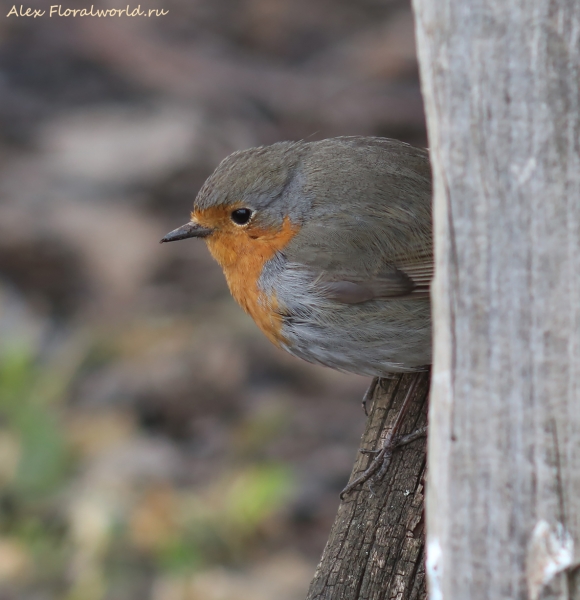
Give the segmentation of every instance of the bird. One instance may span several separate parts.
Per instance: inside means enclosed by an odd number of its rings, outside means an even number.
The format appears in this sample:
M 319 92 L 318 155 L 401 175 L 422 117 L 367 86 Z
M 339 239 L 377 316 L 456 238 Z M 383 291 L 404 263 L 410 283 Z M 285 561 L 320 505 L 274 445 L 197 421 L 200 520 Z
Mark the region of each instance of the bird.
M 374 378 L 362 404 L 371 397 L 381 378 L 428 369 L 432 359 L 431 336 L 430 285 L 433 276 L 432 185 L 428 150 L 383 137 L 345 136 L 315 141 L 286 141 L 238 151 L 225 158 L 201 187 L 194 201 L 189 222 L 164 236 L 161 243 L 191 238 L 203 238 L 212 256 L 223 269 L 231 294 L 273 344 L 295 356 L 316 364 Z

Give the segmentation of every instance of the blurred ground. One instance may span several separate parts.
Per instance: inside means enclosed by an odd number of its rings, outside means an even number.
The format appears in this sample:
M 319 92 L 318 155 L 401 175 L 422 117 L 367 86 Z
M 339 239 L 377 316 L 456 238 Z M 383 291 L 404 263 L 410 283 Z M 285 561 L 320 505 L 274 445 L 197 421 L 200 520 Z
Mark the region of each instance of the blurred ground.
M 424 126 L 414 52 L 413 25 L 408 2 L 398 0 L 143 0 L 142 6 L 170 10 L 160 18 L 5 18 L 11 5 L 2 5 L 0 28 L 0 600 L 302 600 L 325 542 L 365 424 L 359 401 L 368 381 L 305 364 L 273 348 L 230 298 L 221 273 L 199 241 L 158 246 L 161 235 L 186 221 L 195 193 L 219 161 L 233 150 L 283 140 L 356 134 L 393 136 L 424 147 Z M 46 9 L 48 2 L 39 0 L 26 6 Z M 94 6 L 118 6 L 111 0 Z

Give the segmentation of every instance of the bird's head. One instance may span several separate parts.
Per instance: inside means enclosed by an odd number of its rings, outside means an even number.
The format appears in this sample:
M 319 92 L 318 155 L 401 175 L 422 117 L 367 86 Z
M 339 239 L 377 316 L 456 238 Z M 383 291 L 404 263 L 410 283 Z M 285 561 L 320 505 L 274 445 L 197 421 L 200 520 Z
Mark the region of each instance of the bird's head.
M 268 147 L 254 148 L 237 152 L 224 159 L 200 190 L 195 200 L 190 222 L 172 231 L 162 239 L 162 243 L 194 237 L 204 238 L 213 256 L 224 268 L 235 261 L 240 252 L 268 253 L 289 241 L 303 220 L 309 204 L 298 187 L 302 187 L 299 164 L 304 151 L 302 143 L 282 142 Z

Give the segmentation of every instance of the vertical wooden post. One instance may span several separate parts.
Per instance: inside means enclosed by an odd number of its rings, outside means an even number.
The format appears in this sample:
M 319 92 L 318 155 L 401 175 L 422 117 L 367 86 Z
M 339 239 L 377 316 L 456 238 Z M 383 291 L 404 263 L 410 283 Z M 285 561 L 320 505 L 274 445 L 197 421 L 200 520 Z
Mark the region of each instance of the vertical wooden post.
M 580 524 L 580 2 L 573 0 L 414 0 L 418 45 L 434 175 L 435 202 L 436 274 L 433 289 L 435 340 L 428 456 L 427 514 L 427 572 L 432 600 L 580 599 Z

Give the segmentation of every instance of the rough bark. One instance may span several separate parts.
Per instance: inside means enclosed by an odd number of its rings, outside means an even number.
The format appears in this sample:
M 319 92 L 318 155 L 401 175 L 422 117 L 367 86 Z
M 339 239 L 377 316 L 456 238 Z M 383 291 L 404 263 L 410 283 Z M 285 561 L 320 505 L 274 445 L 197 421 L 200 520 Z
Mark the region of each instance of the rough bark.
M 374 599 L 421 600 L 426 598 L 424 559 L 424 532 L 423 503 L 425 464 L 425 437 L 395 450 L 389 469 L 382 481 L 372 483 L 347 495 L 341 504 L 326 547 L 309 591 L 307 600 L 345 600 Z M 391 427 L 411 383 L 416 379 L 417 385 L 411 407 L 405 418 L 402 434 L 410 433 L 426 424 L 427 400 L 429 389 L 429 373 L 398 375 L 383 381 L 383 388 L 378 387 L 362 440 L 361 449 L 377 449 Z M 351 481 L 364 470 L 372 459 L 372 455 L 359 453 L 351 477 Z
M 429 445 L 429 476 L 427 490 L 427 569 L 432 600 L 579 599 L 580 543 L 580 3 L 576 0 L 414 0 L 421 71 L 434 177 L 436 276 L 433 288 L 435 338 Z

